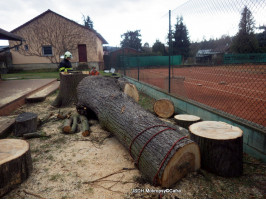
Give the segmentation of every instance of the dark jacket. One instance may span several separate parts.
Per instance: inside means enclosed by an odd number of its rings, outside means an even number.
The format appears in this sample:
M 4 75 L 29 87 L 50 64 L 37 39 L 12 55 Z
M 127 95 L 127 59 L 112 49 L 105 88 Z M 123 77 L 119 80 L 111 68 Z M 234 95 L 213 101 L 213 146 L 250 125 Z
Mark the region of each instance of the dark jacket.
M 72 65 L 70 61 L 66 59 L 64 59 L 60 62 L 59 67 L 59 71 L 62 72 L 60 71 L 65 71 L 65 69 L 69 69 L 72 70 Z

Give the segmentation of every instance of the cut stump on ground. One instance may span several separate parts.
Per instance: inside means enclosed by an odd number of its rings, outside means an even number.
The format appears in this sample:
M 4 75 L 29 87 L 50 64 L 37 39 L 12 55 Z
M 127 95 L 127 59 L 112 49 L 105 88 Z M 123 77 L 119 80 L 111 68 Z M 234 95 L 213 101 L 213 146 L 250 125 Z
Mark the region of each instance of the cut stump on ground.
M 200 121 L 201 120 L 200 117 L 194 115 L 182 114 L 178 114 L 180 115 L 175 115 L 174 117 L 176 124 L 184 128 L 188 129 L 190 125 L 191 125 Z
M 169 118 L 174 115 L 175 110 L 173 102 L 167 99 L 161 99 L 157 100 L 154 104 L 153 108 L 155 113 L 160 117 L 165 118 Z
M 0 197 L 2 196 L 6 193 L 13 189 L 19 184 L 26 180 L 30 174 L 32 170 L 32 162 L 30 150 L 29 143 L 23 140 L 15 139 L 3 139 L 1 140 L 0 141 Z
M 221 176 L 230 177 L 236 177 L 242 175 L 243 171 L 243 133 L 241 129 L 223 122 L 211 121 L 204 121 L 193 124 L 189 127 L 190 135 L 191 139 L 197 143 L 200 147 L 202 168 L 208 171 L 216 174 Z
M 38 124 L 37 115 L 37 114 L 29 112 L 26 112 L 19 115 L 18 116 L 15 120 L 14 131 L 14 136 L 19 137 L 23 136 L 23 134 L 28 133 L 36 132 Z
M 191 140 L 187 138 L 188 132 L 187 130 L 178 126 L 162 121 L 157 117 L 145 110 L 131 98 L 122 92 L 119 84 L 119 80 L 109 77 L 95 76 L 93 77 L 87 77 L 82 80 L 77 87 L 78 101 L 77 108 L 86 107 L 96 114 L 102 127 L 114 134 L 121 143 L 129 150 L 130 154 L 136 163 L 144 178 L 148 181 L 156 185 L 158 184 L 164 187 L 168 187 L 175 183 L 188 173 L 199 169 L 200 165 L 200 155 L 198 145 Z
M 77 102 L 77 97 L 76 88 L 78 84 L 84 77 L 88 76 L 88 74 L 78 73 L 68 73 L 66 74 L 61 72 L 60 75 L 60 80 L 59 93 L 58 95 L 52 104 L 52 106 L 57 107 L 65 107 Z

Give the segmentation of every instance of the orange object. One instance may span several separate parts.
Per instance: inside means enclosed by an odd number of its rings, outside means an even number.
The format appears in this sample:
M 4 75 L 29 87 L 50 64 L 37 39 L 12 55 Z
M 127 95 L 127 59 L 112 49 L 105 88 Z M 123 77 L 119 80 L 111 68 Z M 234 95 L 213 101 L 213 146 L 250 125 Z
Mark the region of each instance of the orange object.
M 90 75 L 99 75 L 99 72 L 95 70 L 92 70 L 90 73 Z

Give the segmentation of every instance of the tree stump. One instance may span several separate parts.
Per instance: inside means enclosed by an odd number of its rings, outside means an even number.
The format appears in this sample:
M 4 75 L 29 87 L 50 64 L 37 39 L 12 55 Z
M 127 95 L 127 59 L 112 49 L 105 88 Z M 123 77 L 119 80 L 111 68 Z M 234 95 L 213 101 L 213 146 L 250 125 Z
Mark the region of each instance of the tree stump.
M 29 143 L 23 140 L 15 139 L 3 139 L 1 140 L 0 141 L 0 197 L 14 188 L 28 178 L 32 170 L 32 162 L 30 150 Z
M 204 121 L 193 124 L 189 127 L 190 135 L 191 139 L 199 144 L 201 155 L 201 164 L 202 168 L 206 170 L 221 176 L 230 177 L 234 177 L 242 175 L 243 171 L 243 133 L 241 129 L 223 122 L 209 121 Z
M 192 115 L 184 114 L 178 114 L 180 115 L 175 115 L 174 117 L 176 124 L 184 128 L 188 129 L 189 126 L 195 123 L 200 121 L 201 120 L 200 117 Z
M 60 73 L 60 80 L 59 93 L 58 95 L 52 104 L 52 106 L 57 107 L 63 107 L 71 105 L 71 103 L 76 103 L 77 101 L 77 97 L 76 88 L 78 84 L 84 77 L 88 76 L 88 74 L 78 73 L 67 73 L 69 74 Z
M 175 183 L 189 172 L 199 169 L 200 165 L 200 161 L 199 148 L 197 144 L 187 138 L 188 130 L 163 121 L 149 112 L 145 110 L 131 98 L 122 92 L 117 79 L 107 77 L 95 76 L 84 78 L 77 87 L 78 101 L 77 107 L 86 107 L 92 110 L 97 116 L 102 127 L 114 134 L 121 143 L 129 150 L 130 154 L 136 163 L 143 176 L 148 181 L 154 184 L 158 184 L 167 187 Z
M 165 118 L 171 118 L 169 117 L 173 116 L 175 110 L 173 102 L 167 99 L 160 99 L 158 100 L 154 103 L 154 104 L 153 108 L 155 113 L 160 117 Z
M 27 133 L 36 132 L 37 128 L 37 114 L 28 112 L 26 112 L 19 115 L 18 116 L 15 121 L 14 132 L 14 136 L 19 137 L 23 136 L 24 133 Z

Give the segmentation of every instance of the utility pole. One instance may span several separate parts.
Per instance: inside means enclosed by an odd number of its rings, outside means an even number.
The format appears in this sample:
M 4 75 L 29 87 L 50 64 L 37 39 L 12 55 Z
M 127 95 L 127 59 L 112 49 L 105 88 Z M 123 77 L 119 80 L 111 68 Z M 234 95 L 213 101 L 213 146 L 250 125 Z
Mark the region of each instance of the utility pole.
M 168 93 L 172 92 L 171 91 L 171 45 L 172 41 L 171 34 L 172 36 L 171 29 L 171 10 L 169 10 L 169 47 L 168 51 L 169 55 L 169 75 L 168 79 L 169 77 L 169 82 Z

